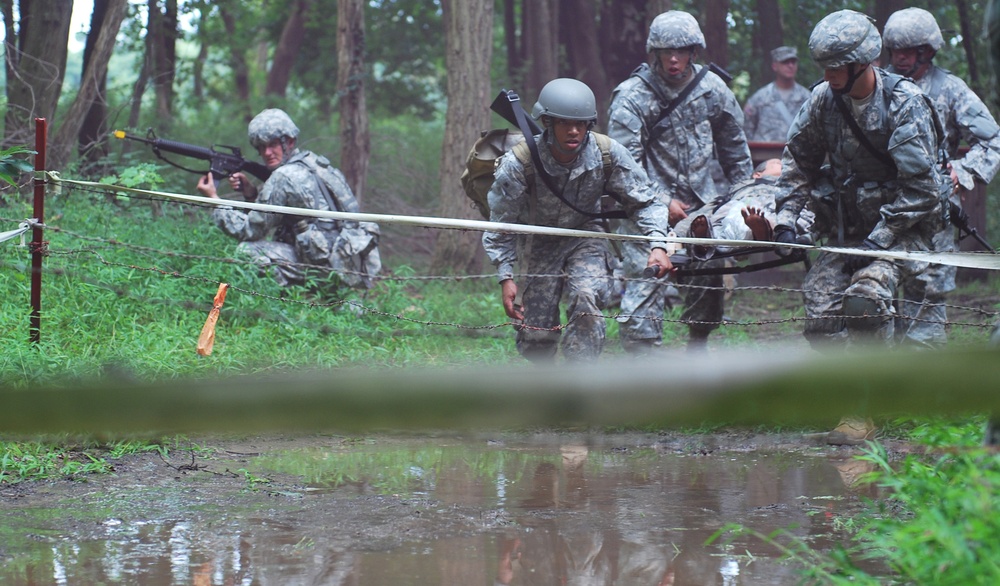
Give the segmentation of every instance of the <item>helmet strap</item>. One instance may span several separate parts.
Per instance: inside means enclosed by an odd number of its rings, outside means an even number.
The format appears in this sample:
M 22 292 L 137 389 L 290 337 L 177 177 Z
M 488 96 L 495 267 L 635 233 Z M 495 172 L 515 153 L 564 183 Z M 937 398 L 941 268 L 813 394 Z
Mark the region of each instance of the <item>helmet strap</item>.
M 847 63 L 848 79 L 843 89 L 842 89 L 834 93 L 845 95 L 851 92 L 855 83 L 866 70 L 868 68 L 859 67 L 857 63 Z

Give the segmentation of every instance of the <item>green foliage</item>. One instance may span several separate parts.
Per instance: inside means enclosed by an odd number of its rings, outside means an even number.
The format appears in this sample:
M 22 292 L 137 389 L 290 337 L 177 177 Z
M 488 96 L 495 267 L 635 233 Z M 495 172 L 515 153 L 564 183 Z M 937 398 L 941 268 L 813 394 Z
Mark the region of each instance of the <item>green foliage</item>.
M 890 494 L 886 499 L 875 504 L 871 519 L 859 532 L 858 537 L 864 556 L 883 560 L 893 571 L 893 584 L 996 584 L 1000 579 L 1000 479 L 1000 454 L 983 449 L 954 449 L 925 456 L 909 455 L 899 465 L 891 465 L 883 447 L 872 444 L 861 458 L 879 466 L 873 480 Z
M 13 185 L 16 181 L 17 177 L 24 173 L 32 172 L 34 168 L 33 164 L 19 157 L 22 155 L 29 155 L 36 154 L 36 151 L 30 149 L 22 146 L 15 146 L 7 149 L 0 150 L 0 180 Z

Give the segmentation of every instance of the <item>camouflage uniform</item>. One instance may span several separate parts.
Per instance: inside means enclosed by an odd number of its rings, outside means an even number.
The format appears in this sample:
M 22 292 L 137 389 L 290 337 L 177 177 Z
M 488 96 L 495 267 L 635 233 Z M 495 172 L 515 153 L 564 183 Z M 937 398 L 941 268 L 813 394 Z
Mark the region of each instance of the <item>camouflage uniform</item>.
M 240 241 L 237 251 L 252 258 L 282 286 L 305 284 L 307 274 L 301 264 L 319 265 L 312 269 L 321 278 L 336 272 L 339 281 L 353 287 L 368 287 L 381 266 L 377 245 L 379 232 L 378 224 L 307 218 L 257 211 L 218 208 L 213 211 L 213 220 L 222 231 Z M 343 174 L 325 158 L 310 151 L 296 148 L 287 154 L 283 163 L 275 169 L 260 190 L 256 203 L 327 211 L 360 212 L 359 206 Z M 270 122 L 268 115 L 280 111 L 266 110 L 254 120 Z M 331 211 L 329 201 L 337 208 Z
M 946 70 L 931 64 L 924 75 L 914 83 L 931 98 L 943 127 L 945 138 L 943 146 L 959 181 L 959 189 L 972 190 L 977 182 L 990 183 L 1000 166 L 1000 128 L 984 103 L 963 81 Z M 945 294 L 955 289 L 956 266 L 930 265 L 926 272 L 903 283 L 902 324 L 906 341 L 921 345 L 936 346 L 945 344 L 947 337 L 945 329 L 946 320 Z M 909 8 L 894 13 L 886 25 L 885 40 L 890 49 L 915 47 L 925 44 L 927 39 L 919 35 L 918 25 L 931 25 L 937 34 L 932 49 L 937 50 L 943 43 L 932 15 L 921 9 Z M 949 225 L 934 237 L 934 250 L 951 251 L 958 249 L 957 230 Z M 957 158 L 960 140 L 966 142 L 970 148 L 965 157 Z M 961 204 L 960 195 L 956 193 L 950 196 L 956 204 Z M 888 70 L 895 73 L 891 65 Z M 911 30 L 915 33 L 906 37 Z
M 936 159 L 937 145 L 933 108 L 913 83 L 874 67 L 876 88 L 862 114 L 850 113 L 875 148 L 891 157 L 894 164 L 888 167 L 859 142 L 833 100 L 844 100 L 850 110 L 850 97 L 833 94 L 827 81 L 817 85 L 790 129 L 780 177 L 776 234 L 781 228 L 793 226 L 808 202 L 817 216 L 813 228 L 819 238 L 847 247 L 867 246 L 892 250 L 930 250 L 933 235 L 942 229 L 945 214 Z M 917 274 L 926 268 L 926 263 L 897 263 L 879 259 L 851 273 L 848 269 L 850 256 L 822 252 L 812 266 L 803 284 L 807 322 L 804 335 L 815 346 L 825 341 L 848 342 L 873 338 L 893 343 L 892 303 L 900 278 Z M 824 42 L 858 46 L 851 40 L 863 34 L 856 26 L 872 27 L 865 53 L 877 56 L 882 42 L 865 16 L 846 10 L 830 15 L 818 24 L 809 45 L 824 32 L 835 37 L 819 38 Z M 813 189 L 825 183 L 834 189 Z M 828 173 L 822 166 L 828 158 L 830 166 Z M 821 67 L 837 67 L 819 60 Z
M 567 322 L 561 343 L 564 356 L 570 360 L 593 360 L 602 353 L 607 326 L 601 313 L 611 295 L 612 271 L 616 262 L 605 239 L 529 236 L 486 232 L 483 236 L 484 248 L 498 271 L 499 282 L 513 278 L 515 262 L 520 260 L 522 271 L 529 274 L 522 295 L 524 320 L 516 335 L 517 350 L 525 357 L 536 361 L 554 358 L 560 339 L 560 300 L 565 294 L 567 301 Z M 610 177 L 606 178 L 601 150 L 589 133 L 583 149 L 571 165 L 562 165 L 552 157 L 549 146 L 551 130 L 534 137 L 543 166 L 556 185 L 563 186 L 562 196 L 582 210 L 600 212 L 602 193 L 616 195 L 643 234 L 665 238 L 668 227 L 668 211 L 649 189 L 648 178 L 621 145 L 611 142 L 610 154 L 613 167 Z M 554 195 L 535 171 L 532 185 L 526 185 L 524 166 L 511 150 L 498 160 L 494 183 L 488 197 L 492 221 L 605 232 L 603 222 L 574 211 Z
M 765 176 L 740 182 L 734 185 L 727 196 L 720 198 L 677 223 L 673 228 L 679 236 L 695 237 L 690 228 L 694 218 L 707 215 L 711 228 L 710 238 L 726 239 L 753 240 L 753 236 L 743 217 L 742 212 L 745 208 L 752 207 L 762 210 L 764 217 L 773 225 L 775 221 L 775 201 L 780 192 L 776 184 L 778 178 L 771 176 Z M 808 236 L 812 218 L 806 209 L 796 225 L 797 234 Z M 687 246 L 689 250 L 695 248 L 695 258 L 709 258 L 713 252 L 706 250 L 707 254 L 698 252 L 702 247 Z M 720 252 L 729 252 L 725 247 L 714 247 Z
M 718 76 L 708 71 L 696 88 L 670 113 L 667 128 L 653 143 L 649 142 L 649 134 L 666 104 L 660 102 L 654 90 L 635 74 L 623 82 L 614 90 L 609 111 L 609 135 L 626 147 L 634 159 L 643 166 L 666 204 L 672 196 L 691 206 L 687 213 L 692 214 L 719 195 L 711 173 L 711 162 L 715 153 L 729 182 L 733 184 L 751 177 L 752 163 L 743 128 L 743 114 L 733 93 Z M 623 243 L 625 273 L 629 278 L 621 304 L 623 319 L 619 329 L 626 349 L 661 344 L 667 289 L 666 282 L 634 279 L 642 274 L 648 250 L 631 243 Z M 692 336 L 704 338 L 722 321 L 724 295 L 722 275 L 683 278 L 680 282 L 686 285 L 684 320 L 688 320 Z M 650 78 L 667 100 L 672 100 L 682 90 L 672 88 L 655 71 Z M 635 225 L 623 221 L 618 230 L 623 233 L 635 233 Z M 668 39 L 657 39 L 658 47 L 674 45 Z M 671 11 L 660 15 L 658 19 L 679 13 Z M 703 66 L 693 65 L 693 77 Z M 721 266 L 721 261 L 710 261 L 713 266 Z
M 744 107 L 745 122 L 744 128 L 748 141 L 777 142 L 785 143 L 791 123 L 802 104 L 809 98 L 810 91 L 796 82 L 790 90 L 782 90 L 772 81 L 756 91 L 749 99 Z M 792 47 L 780 47 L 772 51 L 772 61 L 779 62 L 789 59 L 797 58 L 797 51 Z

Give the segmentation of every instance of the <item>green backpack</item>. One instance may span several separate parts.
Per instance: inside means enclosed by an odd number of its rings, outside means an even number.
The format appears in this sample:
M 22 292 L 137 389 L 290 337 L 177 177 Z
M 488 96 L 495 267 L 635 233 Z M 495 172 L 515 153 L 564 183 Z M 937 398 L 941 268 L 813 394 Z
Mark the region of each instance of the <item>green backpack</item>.
M 483 132 L 472 148 L 467 159 L 465 168 L 460 178 L 465 193 L 475 207 L 486 220 L 490 219 L 490 211 L 488 203 L 488 194 L 494 181 L 495 168 L 498 160 L 507 151 L 512 150 L 524 167 L 525 179 L 529 188 L 534 185 L 534 166 L 528 146 L 524 140 L 524 134 L 518 130 L 498 129 Z M 591 131 L 601 151 L 605 180 L 609 177 L 612 170 L 610 137 Z

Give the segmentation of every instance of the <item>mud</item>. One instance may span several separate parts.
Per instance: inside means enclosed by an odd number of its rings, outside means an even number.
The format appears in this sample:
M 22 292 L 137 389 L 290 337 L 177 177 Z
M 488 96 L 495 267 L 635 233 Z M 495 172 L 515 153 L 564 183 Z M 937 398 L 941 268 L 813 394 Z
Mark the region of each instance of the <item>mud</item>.
M 854 482 L 868 468 L 852 458 L 860 449 L 827 446 L 804 434 L 763 435 L 737 431 L 710 434 L 540 433 L 348 437 L 331 435 L 195 438 L 163 459 L 155 452 L 113 460 L 113 474 L 87 476 L 85 481 L 34 482 L 1 487 L 0 583 L 14 585 L 79 584 L 346 584 L 354 585 L 551 584 L 797 584 L 801 565 L 789 560 L 764 536 L 778 531 L 822 554 L 845 538 L 841 529 L 864 498 L 878 495 Z M 735 523 L 752 530 L 754 534 L 725 532 Z

